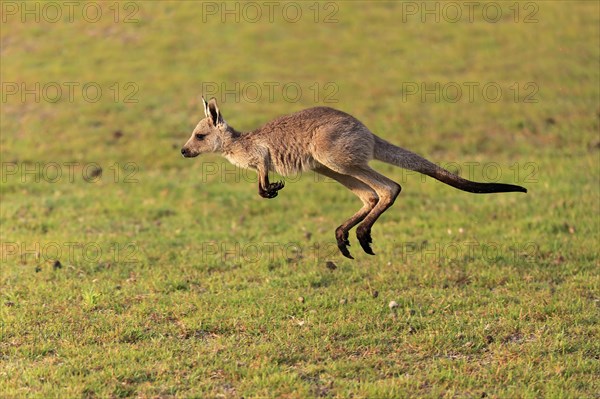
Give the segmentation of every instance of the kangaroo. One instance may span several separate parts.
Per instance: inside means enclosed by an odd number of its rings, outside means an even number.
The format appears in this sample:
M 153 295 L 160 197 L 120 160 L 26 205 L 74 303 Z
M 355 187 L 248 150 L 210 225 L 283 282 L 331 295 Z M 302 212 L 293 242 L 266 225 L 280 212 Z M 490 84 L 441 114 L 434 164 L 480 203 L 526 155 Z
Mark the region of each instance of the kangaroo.
M 194 129 L 191 136 L 181 150 L 181 154 L 188 159 L 204 153 L 220 153 L 234 165 L 255 170 L 258 175 L 258 193 L 262 198 L 274 199 L 284 187 L 284 181 L 269 182 L 268 172 L 273 171 L 283 176 L 311 170 L 337 181 L 353 192 L 363 203 L 362 208 L 337 228 L 335 234 L 339 250 L 346 258 L 354 259 L 349 251 L 349 230 L 358 225 L 356 232 L 357 238 L 364 252 L 373 256 L 371 230 L 375 222 L 395 201 L 401 190 L 400 185 L 371 168 L 368 162 L 374 159 L 427 175 L 455 188 L 472 193 L 527 192 L 525 188 L 516 185 L 495 183 L 483 183 L 467 180 L 444 169 L 416 154 L 387 142 L 374 134 L 356 118 L 344 112 L 327 107 L 308 108 L 295 113 L 279 117 L 252 132 L 240 133 L 226 123 L 214 97 L 207 102 L 202 96 L 205 116 Z

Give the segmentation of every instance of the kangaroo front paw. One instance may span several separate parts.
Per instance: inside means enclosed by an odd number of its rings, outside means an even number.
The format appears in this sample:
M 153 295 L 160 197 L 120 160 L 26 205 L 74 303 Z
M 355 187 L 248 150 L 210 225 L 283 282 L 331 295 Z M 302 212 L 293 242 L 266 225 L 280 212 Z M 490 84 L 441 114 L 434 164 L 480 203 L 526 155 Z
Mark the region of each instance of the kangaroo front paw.
M 375 255 L 371 248 L 372 239 L 371 234 L 370 228 L 361 228 L 361 226 L 360 225 L 357 229 L 357 237 L 360 244 L 366 254 Z
M 268 189 L 268 191 L 274 191 L 276 192 L 284 188 L 284 184 L 285 185 L 283 181 L 278 181 L 280 182 L 277 182 L 269 184 Z
M 260 196 L 264 198 L 270 199 L 276 197 L 278 194 L 278 192 L 276 191 L 260 190 L 259 193 Z
M 282 181 L 269 184 L 266 189 L 259 188 L 259 195 L 264 198 L 270 199 L 275 197 L 278 195 L 278 191 L 282 189 L 284 187 L 284 183 L 285 182 Z

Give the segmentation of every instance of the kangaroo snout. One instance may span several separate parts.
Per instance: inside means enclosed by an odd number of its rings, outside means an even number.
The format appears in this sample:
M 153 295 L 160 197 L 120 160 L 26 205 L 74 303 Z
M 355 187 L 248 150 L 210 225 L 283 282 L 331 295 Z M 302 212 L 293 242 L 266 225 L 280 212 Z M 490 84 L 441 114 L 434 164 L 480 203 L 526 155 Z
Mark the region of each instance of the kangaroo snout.
M 188 148 L 184 147 L 181 149 L 181 153 L 184 158 L 189 158 L 194 157 L 198 155 L 197 153 L 195 154 L 191 152 Z

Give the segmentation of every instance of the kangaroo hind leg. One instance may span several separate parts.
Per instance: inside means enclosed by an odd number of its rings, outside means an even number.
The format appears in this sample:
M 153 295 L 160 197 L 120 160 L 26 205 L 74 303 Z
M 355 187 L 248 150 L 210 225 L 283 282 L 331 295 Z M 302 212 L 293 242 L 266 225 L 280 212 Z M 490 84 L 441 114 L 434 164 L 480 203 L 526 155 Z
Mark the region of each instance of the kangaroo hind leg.
M 347 247 L 350 246 L 349 237 L 349 231 L 355 226 L 365 219 L 365 218 L 373 209 L 377 205 L 379 198 L 376 192 L 367 185 L 354 177 L 336 172 L 329 168 L 324 166 L 319 166 L 314 171 L 337 181 L 353 192 L 363 203 L 363 207 L 351 217 L 343 223 L 337 228 L 335 233 L 338 247 L 341 253 L 348 258 L 353 259 Z
M 369 254 L 374 255 L 371 246 L 372 241 L 371 232 L 371 228 L 377 220 L 395 201 L 401 190 L 401 186 L 395 182 L 375 171 L 367 165 L 355 167 L 344 172 L 355 178 L 371 188 L 378 195 L 379 200 L 369 213 L 365 216 L 361 224 L 358 226 L 356 231 L 359 242 L 364 251 Z

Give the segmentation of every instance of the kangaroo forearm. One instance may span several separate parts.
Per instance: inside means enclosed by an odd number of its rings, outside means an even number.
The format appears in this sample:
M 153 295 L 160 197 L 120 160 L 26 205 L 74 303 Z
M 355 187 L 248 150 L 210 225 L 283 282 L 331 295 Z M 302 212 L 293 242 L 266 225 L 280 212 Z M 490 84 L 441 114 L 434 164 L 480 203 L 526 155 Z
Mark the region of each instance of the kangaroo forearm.
M 262 171 L 258 172 L 258 188 L 259 194 L 263 193 L 267 191 L 270 184 L 268 176 L 268 173 L 265 171 Z

